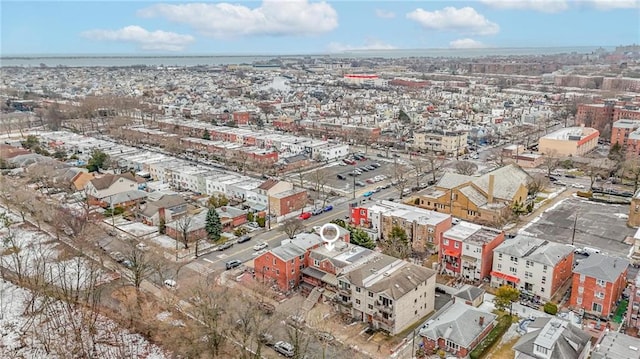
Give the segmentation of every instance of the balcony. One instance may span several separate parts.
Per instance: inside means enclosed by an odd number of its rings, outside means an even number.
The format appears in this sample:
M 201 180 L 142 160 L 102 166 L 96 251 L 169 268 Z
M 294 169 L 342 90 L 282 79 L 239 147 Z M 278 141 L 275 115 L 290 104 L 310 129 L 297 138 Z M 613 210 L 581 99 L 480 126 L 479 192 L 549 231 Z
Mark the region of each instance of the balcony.
M 383 305 L 380 301 L 376 301 L 374 305 L 376 309 L 380 311 L 385 313 L 392 314 L 394 313 L 394 310 L 393 305 Z
M 338 289 L 338 293 L 343 295 L 350 296 L 351 294 L 351 289 L 347 289 L 339 286 Z
M 391 318 L 385 319 L 382 315 L 378 314 L 374 314 L 373 317 L 374 320 L 383 324 L 391 328 L 392 327 L 394 326 L 394 320 Z

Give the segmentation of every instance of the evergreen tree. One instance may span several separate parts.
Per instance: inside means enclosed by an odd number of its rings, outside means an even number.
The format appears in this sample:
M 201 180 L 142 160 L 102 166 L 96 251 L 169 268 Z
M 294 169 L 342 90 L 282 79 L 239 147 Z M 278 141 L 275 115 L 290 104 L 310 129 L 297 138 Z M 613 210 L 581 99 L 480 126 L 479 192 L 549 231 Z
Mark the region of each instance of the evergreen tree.
M 206 140 L 210 140 L 211 139 L 209 131 L 206 129 L 205 128 L 203 135 L 202 134 L 202 139 Z
M 215 207 L 210 207 L 207 213 L 206 220 L 205 229 L 207 233 L 209 239 L 215 241 L 219 239 L 221 235 L 222 231 L 222 225 L 218 214 Z
M 364 247 L 369 249 L 373 249 L 376 247 L 376 243 L 370 238 L 366 232 L 359 228 L 351 227 L 349 228 L 350 234 L 350 240 L 353 244 Z

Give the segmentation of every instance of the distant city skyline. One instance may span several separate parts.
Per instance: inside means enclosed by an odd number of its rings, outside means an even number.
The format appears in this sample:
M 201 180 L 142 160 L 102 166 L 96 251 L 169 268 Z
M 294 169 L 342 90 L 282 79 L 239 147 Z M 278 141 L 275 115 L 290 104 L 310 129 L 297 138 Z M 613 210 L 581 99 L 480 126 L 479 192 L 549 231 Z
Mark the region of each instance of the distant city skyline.
M 448 49 L 599 46 L 611 46 L 640 43 L 640 0 L 488 0 L 466 1 L 350 1 L 265 0 L 261 1 L 214 2 L 86 1 L 82 2 L 60 1 L 2 1 L 2 15 L 0 56 L 33 54 L 52 55 L 78 54 L 169 55 L 223 54 L 328 54 L 366 50 L 419 49 Z

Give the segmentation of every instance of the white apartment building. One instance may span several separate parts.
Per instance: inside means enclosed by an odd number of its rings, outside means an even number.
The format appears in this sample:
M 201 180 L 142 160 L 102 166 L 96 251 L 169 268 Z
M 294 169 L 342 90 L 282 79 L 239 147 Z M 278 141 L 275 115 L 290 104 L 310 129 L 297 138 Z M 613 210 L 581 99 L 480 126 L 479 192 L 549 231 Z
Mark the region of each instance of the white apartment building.
M 414 140 L 413 147 L 420 150 L 427 150 L 439 153 L 450 154 L 463 154 L 465 151 L 467 146 L 468 134 L 466 131 L 445 131 L 433 130 L 426 132 L 418 132 L 414 133 L 413 142 Z
M 572 277 L 573 249 L 569 246 L 523 235 L 519 235 L 512 239 L 508 239 L 494 249 L 493 264 L 491 275 L 491 286 L 496 287 L 507 284 L 516 287 L 523 293 L 540 298 L 544 300 L 549 300 L 561 286 Z

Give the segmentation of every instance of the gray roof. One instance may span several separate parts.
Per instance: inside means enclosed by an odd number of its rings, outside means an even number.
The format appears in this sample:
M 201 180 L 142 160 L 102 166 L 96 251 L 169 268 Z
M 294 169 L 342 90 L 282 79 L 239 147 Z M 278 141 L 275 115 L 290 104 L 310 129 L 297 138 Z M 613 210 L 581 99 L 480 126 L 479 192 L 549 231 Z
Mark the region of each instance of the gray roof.
M 515 164 L 511 164 L 497 169 L 473 180 L 473 183 L 486 193 L 488 193 L 490 175 L 494 175 L 494 197 L 498 198 L 511 200 L 521 185 L 527 185 L 531 179 L 530 175 Z
M 455 173 L 451 172 L 446 172 L 438 182 L 436 186 L 437 187 L 451 189 L 472 181 L 475 177 L 468 176 Z
M 470 285 L 467 284 L 462 287 L 461 290 L 454 294 L 454 296 L 462 299 L 466 301 L 473 301 L 477 298 L 484 295 L 485 291 L 483 289 Z
M 494 249 L 494 253 L 499 253 L 540 263 L 547 265 L 554 266 L 573 251 L 572 247 L 524 235 L 517 235 L 515 238 L 506 240 Z
M 422 328 L 419 333 L 421 336 L 436 340 L 439 338 L 447 339 L 465 348 L 469 348 L 473 341 L 498 317 L 491 313 L 482 311 L 474 307 L 461 302 L 453 302 L 450 306 L 446 306 L 433 316 Z M 480 326 L 480 317 L 484 317 L 484 322 Z
M 557 318 L 537 318 L 533 323 L 529 324 L 528 329 L 532 331 L 522 336 L 513 348 L 518 353 L 522 353 L 534 358 L 542 358 L 534 353 L 534 344 L 543 346 L 551 350 L 550 358 L 577 359 L 580 355 L 591 338 L 591 335 L 579 329 L 567 321 Z
M 604 335 L 602 339 L 592 352 L 591 355 L 591 359 L 635 359 L 640 358 L 640 338 L 636 338 L 620 333 L 612 331 L 608 331 Z
M 395 300 L 402 297 L 409 292 L 435 275 L 436 272 L 430 269 L 412 264 L 402 260 L 383 254 L 379 253 L 370 257 L 367 262 L 339 277 L 344 278 L 357 287 L 365 288 L 375 293 L 383 293 L 390 298 Z
M 471 186 L 468 186 L 461 189 L 460 188 L 460 192 L 466 196 L 469 200 L 477 206 L 480 207 L 486 204 L 487 202 L 487 197 L 482 193 L 475 188 Z
M 306 251 L 293 244 L 289 243 L 271 249 L 270 252 L 278 257 L 284 261 L 288 261 L 297 257 L 305 254 Z
M 600 254 L 593 254 L 583 260 L 574 268 L 574 273 L 580 274 L 609 282 L 615 282 L 619 277 L 629 267 L 629 261 L 626 259 Z

